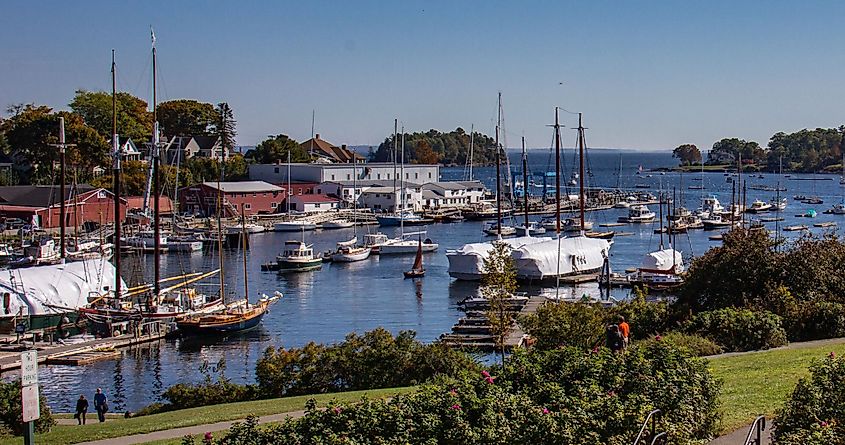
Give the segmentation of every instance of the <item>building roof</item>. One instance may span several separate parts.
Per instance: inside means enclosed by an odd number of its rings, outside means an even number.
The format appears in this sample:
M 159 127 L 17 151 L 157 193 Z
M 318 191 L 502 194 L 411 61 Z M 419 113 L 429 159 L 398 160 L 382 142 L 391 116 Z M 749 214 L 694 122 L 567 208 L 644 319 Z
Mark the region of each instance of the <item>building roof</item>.
M 366 180 L 350 181 L 343 180 L 345 181 L 325 181 L 327 182 L 339 184 L 345 187 L 350 187 L 354 186 L 359 187 L 388 187 L 393 188 L 394 184 L 394 180 Z M 397 188 L 400 188 L 400 182 L 404 185 L 405 188 L 420 188 L 419 184 L 407 181 L 395 181 Z
M 24 185 L 20 186 L 0 186 L 0 204 L 19 206 L 36 207 L 44 208 L 60 202 L 59 194 L 60 190 L 59 185 Z M 94 190 L 93 186 L 86 184 L 80 184 L 75 187 L 66 186 L 65 195 L 65 202 L 73 197 L 74 188 L 78 195 Z
M 362 193 L 366 194 L 375 193 L 390 193 L 390 194 L 394 193 L 394 191 L 393 187 L 383 187 L 379 186 L 381 187 L 374 187 L 366 188 L 368 189 L 362 191 Z
M 126 196 L 127 206 L 128 209 L 143 209 L 143 196 L 131 196 L 127 197 Z M 159 204 L 160 212 L 164 213 L 168 213 L 172 212 L 173 208 L 172 202 L 170 198 L 166 196 L 161 196 L 163 197 L 159 197 Z M 154 207 L 154 203 L 151 198 L 150 204 L 150 208 Z
M 239 181 L 235 182 L 219 182 L 219 190 L 221 190 L 225 193 L 238 193 L 261 192 L 280 192 L 284 190 L 280 187 L 263 181 Z M 218 182 L 214 181 L 209 181 L 202 184 L 204 186 L 218 191 Z
M 441 199 L 443 197 L 442 196 L 430 190 L 423 190 L 422 193 L 422 199 L 433 200 Z
M 343 163 L 352 162 L 353 159 L 363 161 L 364 157 L 345 147 L 347 146 L 338 147 L 331 143 L 320 138 L 320 134 L 316 134 L 315 137 L 308 140 L 300 144 L 300 147 L 321 157 L 328 158 L 336 162 Z
M 312 203 L 335 202 L 339 202 L 338 198 L 329 197 L 328 195 L 320 194 L 304 194 L 302 195 L 295 195 L 290 197 L 291 201 L 296 201 L 304 203 Z
M 214 149 L 219 142 L 221 137 L 215 136 L 193 136 L 192 138 L 201 150 L 210 150 Z
M 446 190 L 465 190 L 467 187 L 457 182 L 431 182 L 433 183 L 423 184 L 423 188 L 437 187 Z
M 464 187 L 471 188 L 480 188 L 484 189 L 485 187 L 483 183 L 481 181 L 477 180 L 472 180 L 474 181 L 457 181 L 455 182 L 464 186 Z

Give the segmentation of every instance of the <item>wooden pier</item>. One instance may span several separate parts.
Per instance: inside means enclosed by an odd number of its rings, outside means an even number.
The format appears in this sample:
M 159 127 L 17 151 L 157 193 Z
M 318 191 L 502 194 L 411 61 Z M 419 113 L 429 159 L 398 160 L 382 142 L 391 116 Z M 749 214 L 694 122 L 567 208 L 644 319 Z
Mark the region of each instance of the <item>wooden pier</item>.
M 441 341 L 450 346 L 455 348 L 491 351 L 495 349 L 495 340 L 490 331 L 489 323 L 484 312 L 480 310 L 468 311 L 466 317 L 461 318 L 453 328 L 452 332 L 441 336 Z M 546 302 L 546 298 L 541 296 L 532 296 L 523 305 L 513 312 L 515 320 L 521 316 L 535 313 Z M 521 346 L 524 333 L 515 321 L 504 342 L 505 349 L 511 349 Z

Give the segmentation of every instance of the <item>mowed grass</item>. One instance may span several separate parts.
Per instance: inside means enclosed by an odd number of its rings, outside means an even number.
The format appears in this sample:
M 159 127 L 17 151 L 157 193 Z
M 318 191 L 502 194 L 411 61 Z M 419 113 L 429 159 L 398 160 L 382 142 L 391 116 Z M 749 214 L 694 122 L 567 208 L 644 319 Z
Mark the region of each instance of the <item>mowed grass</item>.
M 332 400 L 347 402 L 360 400 L 364 395 L 370 398 L 384 398 L 413 391 L 414 387 L 394 388 L 292 397 L 217 405 L 181 410 L 127 419 L 112 420 L 101 424 L 96 421 L 96 413 L 88 415 L 88 424 L 84 426 L 74 426 L 57 425 L 50 433 L 36 434 L 36 443 L 46 445 L 62 445 L 131 435 L 218 422 L 242 419 L 250 415 L 262 416 L 303 410 L 307 401 L 312 398 L 317 401 L 318 406 L 324 406 Z M 6 437 L 0 440 L 0 445 L 19 445 L 22 441 L 22 437 Z M 181 443 L 178 438 L 174 443 Z
M 720 399 L 723 416 L 722 432 L 727 433 L 750 424 L 758 415 L 773 416 L 791 394 L 798 380 L 809 374 L 808 369 L 814 360 L 820 360 L 832 351 L 839 355 L 845 353 L 845 340 L 839 339 L 824 344 L 809 346 L 798 344 L 788 348 L 709 359 L 709 366 L 715 376 L 723 381 L 723 385 Z

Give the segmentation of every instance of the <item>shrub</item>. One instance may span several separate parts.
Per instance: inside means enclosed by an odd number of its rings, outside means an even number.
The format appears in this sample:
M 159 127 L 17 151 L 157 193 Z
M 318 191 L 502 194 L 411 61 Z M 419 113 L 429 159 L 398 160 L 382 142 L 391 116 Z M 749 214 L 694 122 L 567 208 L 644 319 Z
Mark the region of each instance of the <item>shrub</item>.
M 9 382 L 0 382 L 0 420 L 7 431 L 15 435 L 21 435 L 23 432 L 22 409 L 22 400 L 20 380 Z M 48 432 L 56 423 L 48 406 L 46 398 L 43 393 L 39 393 L 40 399 L 40 418 L 35 421 L 35 428 L 36 432 Z
M 642 343 L 655 342 L 663 342 L 674 346 L 681 350 L 686 352 L 694 356 L 700 357 L 714 355 L 724 352 L 723 348 L 711 340 L 698 335 L 687 334 L 680 332 L 670 332 L 658 338 L 653 338 L 642 341 Z
M 836 338 L 845 336 L 845 307 L 842 303 L 813 300 L 801 303 L 791 317 L 786 317 L 784 321 L 791 341 L 803 341 L 830 338 Z
M 439 343 L 423 344 L 416 340 L 414 331 L 402 331 L 395 337 L 389 332 L 380 328 L 360 336 L 354 333 L 348 335 L 342 343 L 327 346 L 320 344 L 310 343 L 301 348 L 268 348 L 256 366 L 256 379 L 263 396 L 272 397 L 415 385 L 440 374 L 455 375 L 464 370 L 477 368 L 477 364 L 467 355 L 453 350 Z
M 774 421 L 774 435 L 775 443 L 792 445 L 817 443 L 834 444 L 845 444 L 845 358 L 835 356 L 832 352 L 828 357 L 810 366 L 810 376 L 800 379 L 789 399 Z
M 158 404 L 149 406 L 138 412 L 136 416 L 151 414 L 158 412 L 227 403 L 239 402 L 257 399 L 257 392 L 256 387 L 249 385 L 242 385 L 233 383 L 227 380 L 213 382 L 207 382 L 196 384 L 176 384 L 166 389 L 162 396 L 169 403 L 165 405 Z
M 627 354 L 614 354 L 603 348 L 593 354 L 574 347 L 551 351 L 516 352 L 504 369 L 496 367 L 490 374 L 463 372 L 458 378 L 440 376 L 421 386 L 417 392 L 382 400 L 364 399 L 357 403 L 331 404 L 325 409 L 317 409 L 314 403 L 309 403 L 304 417 L 261 428 L 253 419 L 234 427 L 217 443 L 262 445 L 279 443 L 316 444 L 339 443 L 377 444 L 485 444 L 502 445 L 514 443 L 592 445 L 605 444 L 616 445 L 629 444 L 638 430 L 647 412 L 656 407 L 664 411 L 667 428 L 674 443 L 700 443 L 713 435 L 717 419 L 716 402 L 718 386 L 702 360 L 690 357 L 668 344 L 656 344 L 632 348 Z
M 669 328 L 669 308 L 668 303 L 662 301 L 654 302 L 650 302 L 646 301 L 646 295 L 639 291 L 635 290 L 636 294 L 632 300 L 620 303 L 612 309 L 613 313 L 624 316 L 631 329 L 630 335 L 632 339 L 642 339 L 666 332 Z
M 536 313 L 520 317 L 518 321 L 523 330 L 537 340 L 535 347 L 539 349 L 552 349 L 562 346 L 576 346 L 582 349 L 590 349 L 604 340 L 605 322 L 612 315 L 600 305 L 587 303 L 547 303 L 539 308 Z
M 746 309 L 724 308 L 718 310 L 703 312 L 696 314 L 687 328 L 687 333 L 694 333 L 710 339 L 730 351 L 744 351 L 773 348 L 787 344 L 787 338 L 779 316 L 767 311 L 753 311 Z

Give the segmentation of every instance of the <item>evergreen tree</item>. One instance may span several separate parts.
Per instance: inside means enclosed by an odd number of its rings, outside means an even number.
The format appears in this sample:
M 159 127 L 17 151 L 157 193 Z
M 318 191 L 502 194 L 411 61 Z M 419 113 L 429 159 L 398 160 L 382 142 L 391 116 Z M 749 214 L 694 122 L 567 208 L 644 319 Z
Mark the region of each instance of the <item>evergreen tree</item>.
M 236 122 L 231 108 L 226 102 L 222 102 L 217 105 L 216 111 L 217 113 L 217 125 L 216 127 L 217 133 L 221 139 L 225 155 L 226 156 L 233 151 L 236 143 L 235 138 L 237 134 L 236 129 Z

